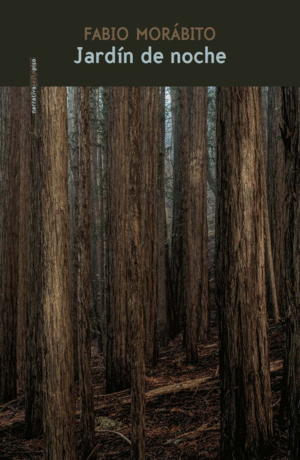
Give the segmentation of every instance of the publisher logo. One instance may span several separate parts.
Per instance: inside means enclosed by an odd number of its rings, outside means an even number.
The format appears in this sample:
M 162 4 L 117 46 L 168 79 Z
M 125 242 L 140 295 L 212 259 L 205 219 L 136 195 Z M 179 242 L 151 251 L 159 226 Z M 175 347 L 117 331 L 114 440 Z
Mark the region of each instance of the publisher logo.
M 30 80 L 31 86 L 31 108 L 32 114 L 36 114 L 36 110 L 37 90 L 38 81 L 37 76 L 37 62 L 36 58 L 32 58 L 31 61 L 31 76 Z

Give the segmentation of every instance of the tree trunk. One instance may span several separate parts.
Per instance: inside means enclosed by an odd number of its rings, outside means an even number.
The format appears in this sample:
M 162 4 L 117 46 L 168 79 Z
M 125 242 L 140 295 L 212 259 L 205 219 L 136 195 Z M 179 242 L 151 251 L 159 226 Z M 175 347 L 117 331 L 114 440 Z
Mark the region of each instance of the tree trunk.
M 300 331 L 300 219 L 300 205 L 299 201 L 300 193 L 300 155 L 299 126 L 300 119 L 299 88 L 295 87 L 283 87 L 282 92 L 282 112 L 283 126 L 281 130 L 285 149 L 286 190 L 287 194 L 285 202 L 286 208 L 285 254 L 285 277 L 286 301 L 285 305 L 287 320 L 286 345 L 286 355 L 283 400 L 287 405 L 287 411 L 291 453 L 291 460 L 297 460 L 300 455 L 300 415 L 299 411 L 300 401 L 300 375 L 299 371 L 300 349 L 299 337 Z
M 42 138 L 43 175 L 42 191 L 43 251 L 43 318 L 44 338 L 43 342 L 44 350 L 43 377 L 44 401 L 44 455 L 46 460 L 76 460 L 76 440 L 74 387 L 74 373 L 71 298 L 70 261 L 68 191 L 67 118 L 67 101 L 66 88 L 52 87 L 54 88 L 42 87 L 41 92 L 41 117 L 43 121 Z
M 169 337 L 170 315 L 169 295 L 168 291 L 169 287 L 168 272 L 168 255 L 167 232 L 166 216 L 165 197 L 165 87 L 161 87 L 159 94 L 159 144 L 158 167 L 158 207 L 157 205 L 158 213 L 158 276 L 157 280 L 158 304 L 158 333 L 159 341 L 162 345 L 166 345 Z
M 262 169 L 264 160 L 262 144 L 261 111 L 261 89 L 251 88 L 217 88 L 217 181 L 218 185 L 216 223 L 216 291 L 220 317 L 220 367 L 221 389 L 221 445 L 222 459 L 238 458 L 239 460 L 262 459 L 270 446 L 272 434 L 272 415 L 269 358 L 268 327 L 266 306 L 265 277 L 264 223 Z
M 16 339 L 17 317 L 18 268 L 19 246 L 19 226 L 20 176 L 19 172 L 20 168 L 20 118 L 21 92 L 19 87 L 3 87 L 1 91 L 1 178 L 1 246 L 0 307 L 0 383 L 0 405 L 16 398 L 17 392 Z
M 107 92 L 107 191 L 107 257 L 108 283 L 107 306 L 107 345 L 106 368 L 106 389 L 107 393 L 123 390 L 130 387 L 130 354 L 131 346 L 129 309 L 128 304 L 128 278 L 129 274 L 128 265 L 129 250 L 128 243 L 128 194 L 129 190 L 128 141 L 128 87 L 108 87 Z
M 285 169 L 284 146 L 281 136 L 280 127 L 282 123 L 282 96 L 280 87 L 269 87 L 268 94 L 268 164 L 267 168 L 269 215 L 274 272 L 278 304 L 281 317 L 285 315 L 284 294 L 284 261 L 285 207 L 286 190 L 285 187 Z
M 143 87 L 141 90 L 141 108 L 142 130 L 142 187 L 141 191 L 142 195 L 142 234 L 144 254 L 144 304 L 146 328 L 146 361 L 149 366 L 156 366 L 158 357 L 157 312 L 157 265 L 158 261 L 157 254 L 157 178 L 158 156 L 158 101 L 159 87 Z
M 80 404 L 81 440 L 81 459 L 86 460 L 88 457 L 96 459 L 96 453 L 91 457 L 89 457 L 95 445 L 94 407 L 91 364 L 91 323 L 90 314 L 91 292 L 91 272 L 90 265 L 91 261 L 90 234 L 90 180 L 91 176 L 90 159 L 90 134 L 89 93 L 89 88 L 80 87 L 76 89 L 76 101 L 78 117 L 78 132 L 79 136 L 78 140 L 79 154 L 79 185 L 78 194 L 79 198 L 78 215 L 78 227 L 77 231 L 78 245 L 77 262 L 78 266 L 77 297 L 76 301 L 78 314 L 78 350 L 79 370 Z
M 182 179 L 182 154 L 180 144 L 180 88 L 172 89 L 172 130 L 174 157 L 173 164 L 173 208 L 172 231 L 171 254 L 171 264 L 172 302 L 172 327 L 171 334 L 174 338 L 182 328 L 184 321 L 183 305 L 184 289 L 183 272 L 182 268 L 183 264 L 183 214 L 182 210 L 183 206 Z
M 31 153 L 30 160 L 30 217 L 29 240 L 29 267 L 27 317 L 26 360 L 26 386 L 25 409 L 25 437 L 29 439 L 36 437 L 42 433 L 43 429 L 43 375 L 42 328 L 43 310 L 42 312 L 43 296 L 43 260 L 42 256 L 43 246 L 42 185 L 42 164 L 43 160 L 42 139 L 42 132 L 41 103 L 40 90 L 38 89 L 36 93 L 36 113 L 31 113 L 30 146 Z
M 30 137 L 31 125 L 30 110 L 31 104 L 30 91 L 30 87 L 21 87 L 21 120 L 20 143 L 22 147 L 22 153 L 20 156 L 20 214 L 19 237 L 19 271 L 18 294 L 17 334 L 17 363 L 18 393 L 23 392 L 25 388 L 26 372 L 26 342 L 27 320 L 28 286 L 29 249 L 30 197 Z
M 104 277 L 104 267 L 103 246 L 104 242 L 103 235 L 103 229 L 104 225 L 103 218 L 103 190 L 101 152 L 100 149 L 100 136 L 99 132 L 100 128 L 99 105 L 99 88 L 93 88 L 90 92 L 91 122 L 90 120 L 91 130 L 91 140 L 90 144 L 91 158 L 91 250 L 92 299 L 93 307 L 94 327 L 97 334 L 98 347 L 99 352 L 103 352 L 105 348 L 105 340 L 106 335 L 105 326 L 106 321 L 104 307 L 103 289 Z
M 189 137 L 190 141 L 189 154 L 189 181 L 190 197 L 188 206 L 190 214 L 190 246 L 189 250 L 190 264 L 190 286 L 191 304 L 196 312 L 197 331 L 200 342 L 207 338 L 208 326 L 208 259 L 207 250 L 208 238 L 207 215 L 207 104 L 207 87 L 193 87 L 189 89 Z
M 145 343 L 144 315 L 143 306 L 143 289 L 147 281 L 144 276 L 143 269 L 148 260 L 149 255 L 146 247 L 142 245 L 141 225 L 143 213 L 141 207 L 142 172 L 141 168 L 142 162 L 142 156 L 145 152 L 142 153 L 141 124 L 141 89 L 137 87 L 130 87 L 128 91 L 129 93 L 129 150 L 130 154 L 129 163 L 129 179 L 130 189 L 128 207 L 129 229 L 129 245 L 130 249 L 129 256 L 130 271 L 129 286 L 129 294 L 128 303 L 131 314 L 132 334 L 132 362 L 131 366 L 132 370 L 131 390 L 132 400 L 131 408 L 132 424 L 132 437 L 131 460 L 145 460 L 145 355 L 144 351 Z M 147 296 L 146 302 L 150 300 Z
M 74 344 L 73 348 L 74 356 L 74 379 L 76 382 L 79 378 L 78 351 L 78 305 L 76 301 L 78 288 L 77 286 L 78 274 L 78 261 L 76 256 L 78 252 L 78 234 L 77 230 L 78 226 L 78 221 L 79 207 L 78 202 L 79 198 L 78 194 L 79 182 L 79 149 L 78 144 L 79 140 L 78 127 L 78 108 L 76 105 L 76 95 L 79 88 L 73 87 L 68 87 L 68 151 L 69 165 L 68 163 L 69 175 L 68 187 L 69 195 L 70 221 L 70 240 L 71 262 L 71 281 L 72 303 L 72 318 L 73 340 Z

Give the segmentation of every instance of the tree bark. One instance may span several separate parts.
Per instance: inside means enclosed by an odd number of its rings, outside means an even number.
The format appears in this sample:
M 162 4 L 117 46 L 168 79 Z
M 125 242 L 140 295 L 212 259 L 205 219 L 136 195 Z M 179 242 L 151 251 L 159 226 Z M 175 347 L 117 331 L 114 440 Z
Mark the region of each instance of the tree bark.
M 26 360 L 26 386 L 25 409 L 25 437 L 29 439 L 36 437 L 43 432 L 43 376 L 42 325 L 43 313 L 42 309 L 43 297 L 43 260 L 42 256 L 43 246 L 42 181 L 42 164 L 43 160 L 42 139 L 42 125 L 40 88 L 36 91 L 36 113 L 31 113 L 30 146 L 30 217 L 29 240 L 29 273 L 27 315 Z
M 109 393 L 123 390 L 130 387 L 130 352 L 131 348 L 130 325 L 130 315 L 128 303 L 128 278 L 129 274 L 128 265 L 129 250 L 128 243 L 128 191 L 129 187 L 128 144 L 128 87 L 108 87 L 107 92 L 107 186 L 107 260 L 108 282 L 107 307 L 107 341 L 106 372 L 106 391 Z
M 0 288 L 0 370 L 0 405 L 16 398 L 17 392 L 17 366 L 16 343 L 17 313 L 18 274 L 19 244 L 19 239 L 20 163 L 20 118 L 21 92 L 19 87 L 2 87 L 1 92 L 1 126 L 2 130 L 1 137 L 1 217 L 2 224 L 1 229 L 1 248 L 0 261 L 1 265 Z
M 157 180 L 158 186 L 158 204 L 157 208 L 158 212 L 158 276 L 157 280 L 158 284 L 157 288 L 158 296 L 158 334 L 160 345 L 166 345 L 169 337 L 170 317 L 170 308 L 169 295 L 170 283 L 168 279 L 168 254 L 167 231 L 165 197 L 165 87 L 161 87 L 159 94 L 159 144 L 158 167 L 158 176 Z
M 129 297 L 128 301 L 131 314 L 132 332 L 132 340 L 131 389 L 132 401 L 131 405 L 132 427 L 132 437 L 131 460 L 145 460 L 145 454 L 145 337 L 143 300 L 149 302 L 149 297 L 143 298 L 143 293 L 146 282 L 142 267 L 149 261 L 149 255 L 146 248 L 143 244 L 143 237 L 141 233 L 143 212 L 141 207 L 142 173 L 141 169 L 142 161 L 142 156 L 146 152 L 142 152 L 141 123 L 141 89 L 137 87 L 131 87 L 128 89 L 129 95 L 129 150 L 130 154 L 129 163 L 129 203 L 128 203 L 130 260 Z
M 172 325 L 171 336 L 174 338 L 182 328 L 184 323 L 184 313 L 183 309 L 184 289 L 183 272 L 182 268 L 183 264 L 183 214 L 182 210 L 183 206 L 182 179 L 182 154 L 180 144 L 180 88 L 175 88 L 172 92 L 172 131 L 174 156 L 173 171 L 173 207 L 172 230 L 171 253 L 171 264 L 170 268 L 171 272 L 172 296 Z
M 297 460 L 300 455 L 300 416 L 299 412 L 300 400 L 300 374 L 299 370 L 300 350 L 299 336 L 300 332 L 300 220 L 300 206 L 299 202 L 300 192 L 300 154 L 299 125 L 300 120 L 299 87 L 283 87 L 282 92 L 282 116 L 283 122 L 281 130 L 285 149 L 286 194 L 285 260 L 285 278 L 286 300 L 285 306 L 287 319 L 286 332 L 286 357 L 284 379 L 283 401 L 287 406 L 287 413 L 291 452 L 291 460 Z
M 279 310 L 281 316 L 285 316 L 284 293 L 284 263 L 285 256 L 284 252 L 285 228 L 285 200 L 286 196 L 285 179 L 285 169 L 284 146 L 281 136 L 280 127 L 282 124 L 282 96 L 280 87 L 269 87 L 268 94 L 268 155 L 267 178 L 270 229 L 275 281 L 276 287 Z
M 90 91 L 91 123 L 91 145 L 90 149 L 91 155 L 91 249 L 91 265 L 92 287 L 92 297 L 93 307 L 94 325 L 97 335 L 99 353 L 105 351 L 106 329 L 106 317 L 104 307 L 104 236 L 103 193 L 102 156 L 100 147 L 102 142 L 100 138 L 99 95 L 99 88 L 94 88 Z
M 67 120 L 67 101 L 66 88 L 52 87 L 42 87 L 41 92 L 41 115 L 43 122 L 42 137 L 43 151 L 42 210 L 43 232 L 43 326 L 44 330 L 43 339 L 44 356 L 43 365 L 44 413 L 44 455 L 46 460 L 77 460 L 76 447 L 75 409 L 74 391 L 73 348 L 71 299 L 70 260 L 68 192 Z
M 199 340 L 202 341 L 207 338 L 208 326 L 208 260 L 207 250 L 208 238 L 207 215 L 207 157 L 206 153 L 207 149 L 207 87 L 193 87 L 189 89 L 189 137 L 190 141 L 189 156 L 189 181 L 190 197 L 189 202 L 190 222 L 191 226 L 189 235 L 190 241 L 189 258 L 190 256 L 190 275 L 191 305 L 194 305 L 196 312 L 197 331 Z
M 141 109 L 142 131 L 142 187 L 141 191 L 142 195 L 142 205 L 141 209 L 142 215 L 142 233 L 144 256 L 144 304 L 146 328 L 146 361 L 148 365 L 153 366 L 157 365 L 158 355 L 158 340 L 157 323 L 158 319 L 157 294 L 157 266 L 158 262 L 157 249 L 157 179 L 158 157 L 158 101 L 159 87 L 143 87 L 141 90 Z
M 81 459 L 84 460 L 88 458 L 96 459 L 96 453 L 89 457 L 95 446 L 94 400 L 93 395 L 91 363 L 91 323 L 90 314 L 91 292 L 91 272 L 90 265 L 91 261 L 90 216 L 90 180 L 91 176 L 90 159 L 90 134 L 89 93 L 89 88 L 85 87 L 76 88 L 76 101 L 78 117 L 78 132 L 79 136 L 78 140 L 79 154 L 79 185 L 78 194 L 79 198 L 78 215 L 78 245 L 77 262 L 78 266 L 77 297 L 76 301 L 78 314 L 78 349 L 79 371 L 80 403 L 81 441 Z
M 79 207 L 78 203 L 79 199 L 78 193 L 79 183 L 79 149 L 78 144 L 79 140 L 78 125 L 78 108 L 76 104 L 76 95 L 79 88 L 73 87 L 68 87 L 68 154 L 69 162 L 68 166 L 69 172 L 68 190 L 69 194 L 70 222 L 70 240 L 71 262 L 71 281 L 72 303 L 72 324 L 74 347 L 73 345 L 74 359 L 74 379 L 76 382 L 79 378 L 78 349 L 78 305 L 76 301 L 78 286 L 77 288 L 78 272 L 78 261 L 76 256 L 78 252 L 78 234 L 77 230 L 78 226 L 78 221 Z
M 26 372 L 26 342 L 27 320 L 28 289 L 29 245 L 30 201 L 30 136 L 31 126 L 30 109 L 31 103 L 29 87 L 21 87 L 21 121 L 20 142 L 22 149 L 22 153 L 20 156 L 20 214 L 19 237 L 19 271 L 18 294 L 17 334 L 17 363 L 18 393 L 22 392 L 25 388 Z
M 220 367 L 221 389 L 221 450 L 223 459 L 262 459 L 270 447 L 272 432 L 272 415 L 269 358 L 268 327 L 266 307 L 264 223 L 262 169 L 264 160 L 262 144 L 261 111 L 261 89 L 250 87 L 248 88 L 217 88 L 217 181 L 218 185 L 216 223 L 217 238 L 216 263 L 216 288 L 217 300 L 220 316 Z

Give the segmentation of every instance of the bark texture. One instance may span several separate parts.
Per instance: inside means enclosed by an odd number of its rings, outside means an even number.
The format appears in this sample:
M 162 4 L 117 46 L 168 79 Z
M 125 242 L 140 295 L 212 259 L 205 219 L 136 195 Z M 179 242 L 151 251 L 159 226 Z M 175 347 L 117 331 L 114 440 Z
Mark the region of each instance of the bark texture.
M 220 367 L 221 389 L 221 450 L 223 459 L 258 459 L 263 458 L 270 445 L 272 434 L 272 415 L 269 358 L 268 325 L 267 320 L 265 282 L 265 271 L 263 189 L 261 170 L 264 161 L 262 144 L 261 111 L 261 89 L 252 87 L 246 88 L 217 88 L 217 181 L 218 185 L 216 223 L 217 238 L 216 243 L 216 291 L 220 317 Z
M 42 186 L 43 158 L 42 141 L 43 129 L 41 113 L 41 105 L 40 90 L 38 89 L 36 93 L 36 114 L 31 113 L 30 146 L 30 217 L 29 240 L 29 273 L 27 313 L 26 361 L 26 386 L 25 409 L 25 436 L 29 439 L 37 436 L 41 434 L 43 430 L 43 371 L 42 367 L 43 359 L 42 337 L 43 301 L 43 226 L 42 203 Z
M 69 224 L 68 195 L 67 117 L 67 101 L 66 88 L 54 87 L 42 87 L 41 92 L 41 115 L 43 122 L 42 136 L 43 150 L 42 212 L 43 228 L 43 320 L 44 336 L 43 345 L 44 349 L 43 372 L 44 404 L 44 455 L 46 460 L 77 460 L 76 449 L 75 406 L 73 387 L 74 383 L 73 360 L 73 345 L 71 299 Z
M 203 87 L 189 87 L 188 92 L 189 126 L 189 151 L 188 168 L 189 182 L 188 186 L 189 190 L 189 197 L 187 209 L 187 213 L 188 229 L 187 233 L 189 248 L 188 247 L 189 261 L 189 274 L 188 278 L 190 294 L 188 307 L 187 324 L 187 330 L 191 330 L 190 338 L 187 337 L 187 350 L 195 346 L 190 342 L 204 341 L 207 337 L 208 325 L 208 260 L 207 249 L 208 239 L 207 216 L 207 111 L 207 88 Z M 195 321 L 197 330 L 193 331 L 194 325 Z M 188 357 L 188 362 L 194 361 Z
M 107 341 L 106 372 L 106 389 L 107 393 L 123 390 L 130 387 L 130 352 L 131 348 L 130 325 L 130 314 L 128 304 L 128 278 L 129 274 L 128 265 L 129 256 L 128 237 L 128 197 L 129 175 L 128 152 L 128 87 L 108 87 L 107 92 L 107 207 L 107 259 L 108 283 L 107 306 Z
M 159 143 L 158 166 L 158 176 L 157 180 L 158 192 L 158 204 L 157 208 L 158 216 L 158 274 L 157 282 L 158 302 L 158 333 L 159 341 L 162 345 L 166 345 L 170 334 L 169 329 L 171 320 L 170 315 L 170 294 L 169 292 L 170 286 L 168 266 L 168 256 L 167 229 L 166 217 L 165 194 L 165 87 L 161 87 L 159 94 Z
M 79 197 L 78 193 L 79 187 L 79 156 L 78 107 L 78 87 L 68 87 L 68 157 L 69 161 L 68 165 L 69 175 L 68 187 L 69 195 L 70 223 L 70 241 L 71 263 L 71 281 L 72 303 L 72 320 L 74 363 L 74 379 L 76 382 L 79 378 L 78 349 L 78 309 L 77 294 L 78 288 L 77 284 L 78 278 L 78 261 L 77 257 L 78 249 L 78 233 Z
M 131 314 L 132 334 L 132 362 L 131 367 L 132 371 L 131 390 L 132 401 L 131 405 L 132 425 L 132 437 L 131 460 L 145 460 L 145 352 L 144 350 L 145 344 L 144 311 L 143 304 L 143 290 L 146 281 L 143 272 L 143 268 L 147 264 L 148 258 L 147 248 L 142 243 L 142 211 L 141 204 L 142 174 L 141 168 L 142 164 L 142 156 L 145 152 L 142 153 L 141 124 L 141 89 L 137 87 L 130 87 L 128 91 L 129 95 L 129 149 L 130 153 L 129 164 L 129 204 L 128 202 L 130 261 L 129 292 L 129 297 L 128 301 Z M 145 303 L 149 301 L 149 297 L 145 297 Z
M 281 137 L 280 126 L 282 126 L 282 95 L 280 87 L 269 87 L 268 94 L 268 147 L 267 182 L 271 239 L 275 281 L 280 315 L 284 316 L 285 312 L 284 297 L 284 264 L 285 256 L 284 252 L 285 228 L 285 221 L 286 217 L 285 206 L 286 191 L 285 184 L 285 167 L 284 144 Z
M 300 116 L 299 91 L 299 87 L 284 87 L 282 91 L 282 117 L 283 121 L 282 134 L 285 150 L 286 191 L 286 222 L 285 245 L 285 276 L 287 329 L 286 334 L 286 357 L 284 383 L 286 392 L 283 393 L 284 401 L 287 405 L 287 411 L 291 453 L 291 459 L 295 460 L 299 458 L 300 454 L 300 371 L 299 367 L 300 357 L 300 345 L 299 341 L 300 327 L 300 204 L 299 200 L 300 194 L 300 151 L 299 128 Z
M 30 209 L 30 137 L 31 123 L 30 112 L 31 106 L 30 91 L 30 87 L 21 87 L 21 104 L 20 149 L 20 214 L 19 237 L 19 270 L 18 293 L 17 335 L 17 366 L 18 392 L 25 390 L 26 368 L 26 342 L 27 320 L 28 284 L 29 237 Z
M 141 208 L 142 216 L 142 227 L 141 231 L 144 254 L 144 286 L 143 290 L 146 328 L 146 362 L 151 366 L 156 366 L 158 357 L 158 344 L 157 323 L 158 319 L 157 292 L 157 265 L 158 261 L 157 254 L 157 179 L 158 157 L 158 101 L 159 87 L 142 87 L 141 92 L 142 147 L 142 164 L 141 175 L 142 173 L 141 193 L 142 204 Z
M 77 294 L 76 300 L 78 315 L 78 350 L 79 372 L 80 404 L 81 440 L 81 459 L 85 460 L 88 458 L 96 459 L 96 453 L 89 457 L 95 446 L 94 402 L 93 397 L 92 375 L 91 366 L 91 321 L 90 314 L 91 292 L 91 273 L 90 264 L 91 260 L 90 235 L 90 180 L 91 174 L 90 161 L 89 88 L 85 87 L 76 88 L 76 101 L 78 117 L 79 178 L 79 185 L 78 194 L 79 198 L 77 235 L 78 243 L 77 263 L 78 267 Z
M 2 87 L 1 92 L 1 143 L 1 243 L 0 263 L 1 267 L 0 286 L 0 367 L 0 405 L 16 398 L 17 392 L 17 356 L 16 352 L 17 306 L 18 278 L 19 250 L 19 231 L 20 153 L 20 116 L 21 94 L 20 87 Z

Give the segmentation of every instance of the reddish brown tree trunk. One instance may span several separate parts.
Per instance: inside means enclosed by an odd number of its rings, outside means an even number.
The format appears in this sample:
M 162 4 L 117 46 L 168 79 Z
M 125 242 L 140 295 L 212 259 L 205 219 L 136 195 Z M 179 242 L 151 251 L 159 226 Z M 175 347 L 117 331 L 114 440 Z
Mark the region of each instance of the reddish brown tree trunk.
M 258 459 L 263 458 L 270 445 L 272 434 L 272 413 L 269 362 L 269 351 L 265 283 L 264 220 L 262 170 L 264 160 L 261 131 L 261 88 L 244 88 L 217 88 L 217 179 L 218 183 L 216 225 L 217 236 L 216 259 L 216 277 L 217 299 L 220 316 L 220 366 L 221 388 L 221 451 L 222 459 Z
M 71 308 L 71 266 L 70 261 L 68 187 L 67 123 L 67 101 L 66 88 L 53 87 L 55 88 L 42 87 L 41 92 L 41 117 L 43 122 L 42 137 L 42 159 L 43 163 L 42 180 L 43 262 L 42 270 L 43 274 L 43 344 L 44 352 L 43 375 L 44 403 L 44 455 L 46 460 L 77 460 L 76 440 L 73 357 L 72 313 Z
M 20 116 L 21 94 L 20 88 L 14 87 L 3 87 L 1 91 L 1 177 L 1 219 L 2 223 L 1 230 L 1 249 L 0 259 L 1 265 L 0 288 L 0 369 L 0 405 L 16 398 L 17 392 L 17 366 L 16 343 L 18 276 L 19 236 L 20 166 Z
M 280 87 L 269 87 L 268 94 L 268 155 L 267 178 L 270 228 L 275 280 L 278 304 L 281 316 L 285 315 L 284 294 L 284 256 L 285 214 L 286 199 L 285 178 L 285 169 L 284 146 L 281 136 L 280 127 L 282 124 L 282 96 Z
M 128 196 L 129 190 L 128 139 L 128 87 L 108 87 L 107 92 L 107 186 L 107 259 L 108 280 L 107 309 L 107 344 L 106 367 L 106 392 L 120 391 L 130 387 L 130 353 L 131 347 L 130 324 L 130 314 L 128 304 L 128 283 L 129 271 L 128 262 L 129 258 L 128 235 Z
M 90 314 L 91 292 L 91 272 L 90 265 L 91 261 L 90 234 L 90 179 L 91 175 L 90 160 L 90 141 L 89 88 L 76 88 L 76 101 L 78 117 L 79 177 L 79 185 L 78 194 L 79 198 L 78 215 L 78 227 L 77 231 L 78 245 L 77 262 L 78 266 L 77 295 L 76 301 L 78 314 L 78 348 L 79 370 L 80 404 L 81 438 L 81 459 L 84 460 L 90 458 L 96 459 L 96 453 L 91 457 L 89 457 L 95 445 L 94 408 L 91 363 L 91 321 Z
M 129 256 L 130 271 L 129 286 L 129 296 L 128 301 L 131 314 L 132 334 L 132 362 L 131 366 L 132 372 L 131 388 L 132 402 L 131 406 L 132 424 L 132 437 L 131 460 L 145 460 L 145 355 L 144 351 L 145 343 L 145 333 L 143 299 L 143 291 L 146 284 L 146 280 L 144 276 L 143 269 L 148 260 L 147 248 L 143 245 L 143 239 L 141 234 L 143 213 L 141 208 L 142 172 L 141 106 L 141 90 L 137 87 L 129 87 L 129 97 L 129 179 L 130 189 L 128 206 L 129 228 L 129 245 L 130 249 Z
M 286 404 L 287 410 L 291 455 L 291 459 L 296 460 L 300 455 L 300 416 L 299 412 L 300 400 L 300 374 L 299 370 L 300 350 L 299 336 L 300 332 L 300 220 L 300 137 L 299 128 L 300 118 L 299 87 L 284 87 L 282 91 L 282 137 L 285 149 L 285 166 L 287 195 L 285 200 L 286 212 L 285 253 L 285 278 L 286 300 L 285 306 L 287 319 L 286 342 L 286 356 L 284 380 L 283 403 Z
M 144 305 L 146 328 L 146 362 L 152 366 L 156 365 L 158 357 L 157 317 L 158 313 L 157 304 L 157 265 L 158 261 L 157 256 L 157 178 L 158 156 L 158 99 L 159 87 L 145 87 L 141 89 L 141 108 L 142 130 L 142 187 L 141 191 L 142 195 L 142 206 L 141 210 L 142 214 L 142 233 L 144 256 Z
M 21 120 L 20 143 L 21 147 L 20 162 L 20 215 L 19 238 L 19 272 L 18 295 L 17 335 L 17 365 L 18 387 L 18 392 L 25 390 L 26 366 L 26 342 L 27 320 L 28 284 L 29 237 L 30 197 L 30 137 L 31 125 L 30 110 L 31 106 L 30 87 L 21 87 Z

